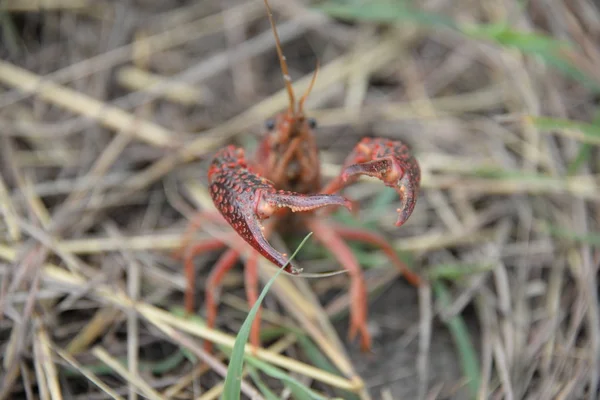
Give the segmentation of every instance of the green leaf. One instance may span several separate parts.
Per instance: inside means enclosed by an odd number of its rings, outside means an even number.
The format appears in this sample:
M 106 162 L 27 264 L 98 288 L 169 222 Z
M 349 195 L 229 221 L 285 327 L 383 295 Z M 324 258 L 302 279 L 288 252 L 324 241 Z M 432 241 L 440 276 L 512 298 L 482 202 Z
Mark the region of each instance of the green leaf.
M 13 19 L 10 13 L 5 10 L 0 10 L 0 30 L 3 39 L 2 42 L 9 52 L 14 57 L 20 56 L 25 48 L 22 40 L 19 36 L 18 31 L 16 27 Z
M 493 264 L 482 265 L 480 264 L 442 264 L 432 267 L 428 274 L 429 280 L 443 279 L 454 280 L 458 280 L 470 275 L 490 271 L 494 268 Z
M 311 365 L 333 374 L 340 374 L 340 372 L 313 342 L 307 335 L 298 335 L 298 342 L 306 356 L 311 363 Z M 359 398 L 356 394 L 342 390 L 336 390 L 336 393 L 345 400 L 359 400 Z
M 569 60 L 563 53 L 567 50 L 573 51 L 574 47 L 570 42 L 558 40 L 550 36 L 544 34 L 532 32 L 523 32 L 512 29 L 508 24 L 504 23 L 494 24 L 463 25 L 460 30 L 466 35 L 472 38 L 492 41 L 504 47 L 517 49 L 525 54 L 532 54 L 538 56 L 547 63 L 558 69 L 571 78 L 579 81 L 588 87 L 598 91 L 600 87 L 597 83 L 574 65 Z
M 600 145 L 600 125 L 560 118 L 544 117 L 529 116 L 528 119 L 534 126 L 541 130 L 563 130 L 567 129 L 581 132 L 583 136 L 581 140 L 586 143 Z
M 371 0 L 372 1 L 350 2 L 345 2 L 329 1 L 317 7 L 318 10 L 336 18 L 349 20 L 368 21 L 382 23 L 413 22 L 422 25 L 434 27 L 443 27 L 456 29 L 456 25 L 454 21 L 442 15 L 418 10 L 411 7 L 405 1 Z
M 580 146 L 577 154 L 575 158 L 568 166 L 567 175 L 575 175 L 584 163 L 586 163 L 590 158 L 592 154 L 592 150 L 593 148 L 591 144 L 587 143 L 580 144 Z
M 497 24 L 463 25 L 460 30 L 466 35 L 473 38 L 493 41 L 503 46 L 515 48 L 525 52 L 535 53 L 539 53 L 551 51 L 557 51 L 562 48 L 566 48 L 571 47 L 570 43 L 558 40 L 546 35 L 533 32 L 523 32 L 512 29 L 505 23 Z
M 578 171 L 585 163 L 589 161 L 592 154 L 592 146 L 588 143 L 584 143 L 580 145 L 578 153 L 574 160 L 569 164 L 567 172 L 568 175 L 575 175 Z M 597 110 L 591 125 L 595 126 L 600 125 L 600 110 Z
M 181 365 L 186 358 L 186 350 L 182 349 L 178 349 L 161 360 L 155 361 L 139 361 L 139 370 L 144 372 L 148 371 L 154 374 L 160 375 L 167 374 L 175 368 Z M 114 369 L 101 362 L 97 364 L 83 365 L 84 368 L 97 375 L 103 375 L 114 374 Z M 71 367 L 65 367 L 65 375 L 69 377 L 82 375 L 80 371 Z M 122 365 L 127 368 L 128 364 L 126 356 L 118 359 L 118 362 Z
M 600 246 L 600 234 L 595 233 L 585 234 L 580 234 L 560 227 L 546 222 L 539 224 L 539 229 L 555 237 L 583 243 L 596 247 Z
M 477 398 L 479 387 L 481 380 L 479 363 L 469 332 L 463 319 L 460 315 L 456 315 L 445 322 L 454 340 L 460 359 L 461 368 L 466 379 L 468 387 L 473 398 Z M 449 293 L 444 284 L 440 280 L 431 282 L 435 294 L 439 302 L 444 305 L 449 305 L 451 302 Z
M 259 369 L 264 373 L 283 382 L 291 390 L 293 394 L 292 398 L 299 400 L 326 400 L 326 398 L 320 395 L 304 385 L 302 383 L 290 376 L 279 368 L 250 356 L 247 356 L 247 363 Z M 237 398 L 235 399 L 239 399 L 239 393 Z
M 250 311 L 240 329 L 236 338 L 230 359 L 227 372 L 222 399 L 231 400 L 240 399 L 242 374 L 245 352 L 245 346 L 248 340 L 252 324 L 258 310 L 266 294 L 281 272 L 297 254 L 304 244 L 312 234 L 311 231 L 299 245 L 286 264 L 278 270 L 265 286 L 256 302 Z
M 533 182 L 537 181 L 541 181 L 549 179 L 554 179 L 553 177 L 541 174 L 535 173 L 523 173 L 522 171 L 506 170 L 494 168 L 476 168 L 469 172 L 465 172 L 465 175 L 470 176 L 474 176 L 480 178 L 503 180 L 529 181 Z
M 279 400 L 279 397 L 272 391 L 268 387 L 260 378 L 259 374 L 257 373 L 255 368 L 251 367 L 247 367 L 250 376 L 257 387 L 263 395 L 267 400 Z
M 418 25 L 434 29 L 443 28 L 455 30 L 473 39 L 492 41 L 502 46 L 517 49 L 525 54 L 535 55 L 561 72 L 595 91 L 600 91 L 600 85 L 593 79 L 575 66 L 563 50 L 573 51 L 574 47 L 573 43 L 558 40 L 546 34 L 533 32 L 524 32 L 513 29 L 506 22 L 487 24 L 459 24 L 444 15 L 419 10 L 404 1 L 398 0 L 364 0 L 342 1 L 329 0 L 316 9 L 333 17 L 347 20 L 364 21 L 390 24 L 412 22 Z

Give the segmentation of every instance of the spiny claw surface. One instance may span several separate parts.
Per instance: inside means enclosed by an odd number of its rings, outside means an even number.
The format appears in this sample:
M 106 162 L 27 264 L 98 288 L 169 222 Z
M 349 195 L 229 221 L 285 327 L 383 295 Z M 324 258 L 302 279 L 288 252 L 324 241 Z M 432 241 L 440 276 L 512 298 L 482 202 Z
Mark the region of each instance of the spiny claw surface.
M 243 149 L 232 146 L 228 146 L 217 152 L 208 172 L 211 196 L 216 207 L 228 222 L 244 240 L 266 258 L 279 267 L 283 267 L 287 261 L 283 254 L 274 249 L 264 237 L 260 221 L 267 218 L 282 208 L 288 208 L 294 212 L 308 211 L 330 205 L 344 206 L 350 210 L 351 202 L 340 195 L 305 195 L 293 192 L 275 189 L 271 181 L 253 172 L 246 162 Z M 296 274 L 300 272 L 297 268 L 288 265 L 285 271 Z
M 420 168 L 417 161 L 411 154 L 407 146 L 400 142 L 376 138 L 364 138 L 354 149 L 347 158 L 342 171 L 342 178 L 344 182 L 358 175 L 367 175 L 375 177 L 384 182 L 386 186 L 394 188 L 400 196 L 401 206 L 397 209 L 399 216 L 395 226 L 401 226 L 410 216 L 415 206 L 418 195 L 420 180 Z

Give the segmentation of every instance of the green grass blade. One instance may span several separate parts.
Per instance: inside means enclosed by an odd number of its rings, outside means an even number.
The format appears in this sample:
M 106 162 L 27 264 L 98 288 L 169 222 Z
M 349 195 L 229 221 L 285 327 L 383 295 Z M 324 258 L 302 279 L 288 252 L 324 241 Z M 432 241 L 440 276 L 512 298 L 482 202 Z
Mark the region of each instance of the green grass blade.
M 564 54 L 565 50 L 572 50 L 574 46 L 570 42 L 558 40 L 548 35 L 540 33 L 519 31 L 511 28 L 507 23 L 500 23 L 498 24 L 485 24 L 462 26 L 461 31 L 467 36 L 475 39 L 492 41 L 504 47 L 517 49 L 525 54 L 537 55 L 546 62 L 562 72 L 566 75 L 597 91 L 600 87 L 596 82 L 574 66 Z
M 141 372 L 149 372 L 158 375 L 166 374 L 178 367 L 185 361 L 186 357 L 185 351 L 182 349 L 178 349 L 161 360 L 155 361 L 140 361 L 138 367 Z M 82 365 L 82 367 L 96 375 L 108 375 L 114 373 L 114 369 L 101 362 L 100 363 L 88 365 Z M 65 375 L 69 377 L 81 375 L 81 371 L 70 367 L 65 367 Z M 126 357 L 122 357 L 117 360 L 120 364 L 127 368 L 128 365 Z
M 253 381 L 256 386 L 267 400 L 279 400 L 276 394 L 272 391 L 270 389 L 260 378 L 259 374 L 257 373 L 255 368 L 251 367 L 247 367 L 249 374 Z
M 541 130 L 564 130 L 566 129 L 581 132 L 582 136 L 581 141 L 592 144 L 600 145 L 600 125 L 598 125 L 561 118 L 543 117 L 538 117 L 530 116 L 529 121 L 537 128 Z
M 452 336 L 459 354 L 461 367 L 464 375 L 467 380 L 467 384 L 472 398 L 476 398 L 478 393 L 479 387 L 481 380 L 479 362 L 467 328 L 464 321 L 460 315 L 456 315 L 445 322 Z M 447 305 L 451 302 L 449 294 L 444 284 L 440 281 L 433 281 L 432 285 L 435 294 L 440 303 Z
M 580 145 L 579 150 L 574 160 L 569 163 L 567 171 L 567 175 L 574 175 L 578 172 L 581 167 L 591 159 L 593 147 L 588 143 L 584 143 Z M 597 110 L 594 118 L 592 122 L 592 126 L 596 126 L 600 125 L 600 110 Z
M 463 26 L 461 30 L 464 34 L 472 38 L 492 41 L 503 46 L 517 49 L 529 53 L 543 53 L 571 47 L 570 43 L 564 41 L 560 41 L 546 35 L 532 32 L 523 32 L 512 29 L 505 23 L 497 24 L 484 24 Z
M 570 61 L 569 56 L 565 54 L 565 50 L 574 51 L 575 47 L 572 43 L 558 40 L 548 35 L 542 33 L 521 31 L 511 28 L 509 24 L 505 22 L 490 24 L 459 24 L 444 15 L 422 11 L 401 0 L 362 0 L 348 1 L 330 0 L 317 7 L 318 10 L 336 18 L 355 21 L 364 21 L 389 24 L 411 22 L 430 28 L 445 28 L 455 30 L 475 40 L 486 40 L 504 47 L 517 49 L 525 54 L 536 55 L 549 65 L 557 69 L 570 78 L 578 81 L 587 87 L 595 91 L 600 91 L 600 86 L 595 80 L 579 69 Z
M 307 335 L 298 335 L 298 342 L 300 347 L 312 365 L 325 371 L 335 374 L 340 374 L 340 372 L 314 343 Z M 337 389 L 336 392 L 340 397 L 346 400 L 359 400 L 358 395 L 347 391 Z
M 376 0 L 355 2 L 341 2 L 332 0 L 324 3 L 316 8 L 320 11 L 325 13 L 335 18 L 386 23 L 407 22 L 413 22 L 421 25 L 435 27 L 442 27 L 456 29 L 456 24 L 451 19 L 439 14 L 421 11 L 412 7 L 405 1 Z
M 12 18 L 11 14 L 4 10 L 0 10 L 0 31 L 2 35 L 4 45 L 8 50 L 14 58 L 22 54 L 23 46 L 21 38 L 20 38 Z
M 576 175 L 579 170 L 585 163 L 589 161 L 589 160 L 592 155 L 592 150 L 593 148 L 591 144 L 587 143 L 580 144 L 580 146 L 577 154 L 573 161 L 568 165 L 567 175 Z
M 453 281 L 460 280 L 467 276 L 490 271 L 494 269 L 494 264 L 462 264 L 458 263 L 456 264 L 440 264 L 432 267 L 428 274 L 429 279 L 432 280 L 445 279 Z
M 556 179 L 551 176 L 538 173 L 523 173 L 522 171 L 508 170 L 492 168 L 477 168 L 470 171 L 465 171 L 464 176 L 471 176 L 479 178 L 505 180 L 512 180 L 524 182 L 532 182 L 541 181 L 549 179 L 551 180 Z
M 304 385 L 280 369 L 274 366 L 253 357 L 247 357 L 248 364 L 259 369 L 264 373 L 284 383 L 291 391 L 293 395 L 292 398 L 299 400 L 326 400 L 327 398 L 320 395 Z
M 540 223 L 538 228 L 542 231 L 547 233 L 555 237 L 575 242 L 583 243 L 592 246 L 596 247 L 600 247 L 600 234 L 596 233 L 582 234 L 577 233 L 546 222 Z
M 334 374 L 339 374 L 340 372 L 328 359 L 323 353 L 312 341 L 308 336 L 304 335 L 299 335 L 297 339 L 300 346 L 307 357 L 311 361 L 311 365 L 331 373 Z
M 252 323 L 261 304 L 268 291 L 281 272 L 296 255 L 311 235 L 311 231 L 300 244 L 289 259 L 285 266 L 278 270 L 265 286 L 256 302 L 250 311 L 246 319 L 240 329 L 236 338 L 230 359 L 227 372 L 222 399 L 231 400 L 240 399 L 242 373 L 244 360 L 245 346 L 248 340 Z

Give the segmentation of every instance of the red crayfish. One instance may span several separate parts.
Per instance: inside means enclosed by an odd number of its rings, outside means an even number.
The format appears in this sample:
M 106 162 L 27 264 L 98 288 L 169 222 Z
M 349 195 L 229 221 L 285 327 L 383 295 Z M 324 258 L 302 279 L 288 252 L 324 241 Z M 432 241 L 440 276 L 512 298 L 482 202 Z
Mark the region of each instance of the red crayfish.
M 356 180 L 360 174 L 378 178 L 386 185 L 395 189 L 401 199 L 396 226 L 401 226 L 410 216 L 415 206 L 420 184 L 420 167 L 404 143 L 380 138 L 363 138 L 344 161 L 340 175 L 325 185 L 321 184 L 319 153 L 315 138 L 316 121 L 304 114 L 304 103 L 316 79 L 316 71 L 306 93 L 296 102 L 290 76 L 270 8 L 265 0 L 268 16 L 274 33 L 279 60 L 289 98 L 289 108 L 266 123 L 266 132 L 253 159 L 247 159 L 243 149 L 232 145 L 223 148 L 216 153 L 208 171 L 209 191 L 214 203 L 220 214 L 203 212 L 198 216 L 220 223 L 226 222 L 237 232 L 233 239 L 237 244 L 242 239 L 254 249 L 245 261 L 244 278 L 248 302 L 252 306 L 258 298 L 258 257 L 262 256 L 281 268 L 288 260 L 268 243 L 267 236 L 276 229 L 301 226 L 313 232 L 316 239 L 329 250 L 350 276 L 351 308 L 349 335 L 351 340 L 359 333 L 362 350 L 369 350 L 372 342 L 366 326 L 367 314 L 367 299 L 365 281 L 359 264 L 345 240 L 359 241 L 381 248 L 394 265 L 400 268 L 405 278 L 416 287 L 421 280 L 401 262 L 391 245 L 379 233 L 344 226 L 324 219 L 327 210 L 318 210 L 326 206 L 342 206 L 350 209 L 352 203 L 337 193 Z M 206 285 L 207 325 L 212 328 L 215 324 L 217 309 L 215 292 L 225 274 L 235 265 L 241 255 L 244 245 L 226 250 L 220 257 L 211 272 Z M 185 295 L 186 311 L 190 313 L 194 310 L 195 280 L 194 257 L 200 253 L 225 247 L 225 241 L 215 238 L 200 242 L 186 249 L 184 262 L 188 285 Z M 254 347 L 259 345 L 260 313 L 252 328 L 250 339 Z M 299 271 L 293 264 L 286 267 L 287 272 L 298 275 Z M 270 217 L 270 223 L 263 227 L 260 222 Z

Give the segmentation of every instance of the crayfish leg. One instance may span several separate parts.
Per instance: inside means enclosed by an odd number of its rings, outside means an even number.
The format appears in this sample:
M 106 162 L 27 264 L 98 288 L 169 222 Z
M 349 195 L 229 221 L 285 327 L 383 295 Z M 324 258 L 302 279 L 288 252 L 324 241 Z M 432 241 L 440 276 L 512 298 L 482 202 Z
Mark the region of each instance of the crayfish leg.
M 334 256 L 345 270 L 346 269 L 350 275 L 350 296 L 351 300 L 350 315 L 350 323 L 348 337 L 351 342 L 358 334 L 360 337 L 360 342 L 361 350 L 365 352 L 371 350 L 371 338 L 367 328 L 367 293 L 365 280 L 360 266 L 352 251 L 346 244 L 338 233 L 327 223 L 315 218 L 312 218 L 306 222 L 307 227 L 312 231 L 316 239 L 322 243 Z
M 252 251 L 246 262 L 244 270 L 244 282 L 246 291 L 246 295 L 249 307 L 252 308 L 258 300 L 259 293 L 258 292 L 258 263 L 260 254 L 255 251 Z M 259 306 L 252 325 L 250 333 L 250 342 L 254 347 L 254 349 L 258 348 L 260 344 L 261 307 Z
M 184 273 L 186 280 L 185 301 L 184 299 L 185 306 L 185 310 L 188 315 L 193 313 L 195 308 L 196 276 L 196 269 L 194 259 L 199 254 L 210 251 L 219 249 L 225 246 L 225 243 L 219 239 L 208 239 L 195 244 L 187 249 L 184 254 Z
M 222 255 L 220 257 L 210 273 L 206 283 L 206 288 L 205 299 L 207 314 L 207 327 L 212 329 L 215 327 L 217 314 L 218 300 L 218 293 L 221 282 L 227 273 L 234 267 L 240 256 L 239 252 L 233 249 L 229 249 Z M 204 348 L 206 352 L 211 353 L 212 351 L 212 342 L 208 341 L 205 341 Z
M 420 277 L 409 269 L 407 265 L 402 261 L 400 259 L 394 249 L 384 237 L 374 232 L 369 231 L 365 229 L 349 227 L 335 224 L 334 229 L 342 238 L 369 244 L 381 248 L 386 255 L 395 266 L 399 269 L 406 280 L 412 285 L 416 287 L 420 286 L 422 281 Z

